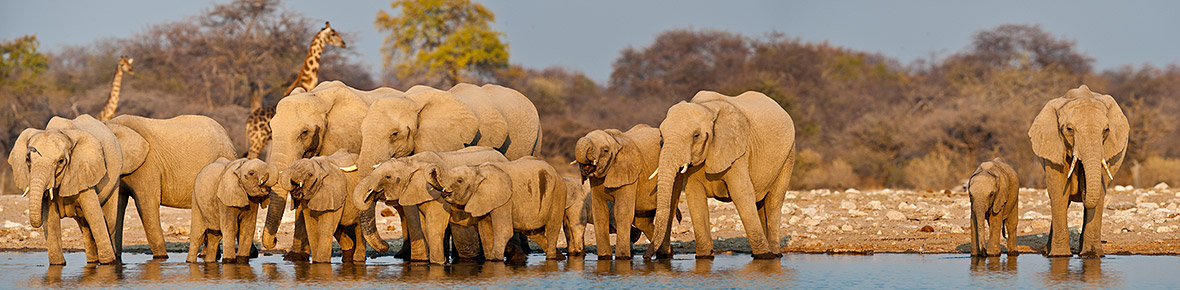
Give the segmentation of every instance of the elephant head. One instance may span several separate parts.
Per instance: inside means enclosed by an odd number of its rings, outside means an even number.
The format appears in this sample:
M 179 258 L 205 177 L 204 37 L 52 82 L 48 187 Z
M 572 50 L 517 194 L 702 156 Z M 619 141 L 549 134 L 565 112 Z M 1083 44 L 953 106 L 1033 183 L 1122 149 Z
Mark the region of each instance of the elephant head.
M 223 205 L 234 207 L 245 207 L 251 202 L 260 204 L 265 208 L 269 202 L 267 198 L 271 192 L 271 187 L 275 186 L 279 178 L 279 174 L 277 168 L 257 159 L 237 160 L 228 165 L 220 180 L 217 196 Z
M 9 156 L 8 161 L 13 170 L 13 178 L 18 188 L 23 188 L 25 194 L 29 199 L 29 211 L 30 225 L 39 228 L 44 221 L 48 202 L 58 198 L 74 196 L 86 190 L 95 190 L 99 196 L 106 197 L 112 192 L 122 168 L 122 160 L 118 143 L 114 136 L 104 125 L 88 115 L 83 115 L 74 120 L 55 117 L 49 122 L 46 130 L 26 129 L 18 137 Z
M 579 164 L 580 171 L 583 178 L 605 178 L 604 187 L 615 188 L 634 183 L 638 180 L 643 166 L 641 157 L 637 147 L 619 130 L 608 129 L 592 131 L 577 141 L 575 149 L 575 162 Z
M 1068 181 L 1072 175 L 1084 183 L 1085 194 L 1083 198 L 1084 207 L 1090 209 L 1097 207 L 1105 192 L 1106 178 L 1113 179 L 1113 173 L 1117 172 L 1125 154 L 1128 142 L 1129 124 L 1120 107 L 1111 96 L 1095 93 L 1084 86 L 1070 90 L 1062 97 L 1049 101 L 1035 118 L 1028 132 L 1034 153 L 1044 160 L 1057 166 L 1062 166 Z M 1080 159 L 1081 167 L 1076 166 Z
M 436 187 L 428 182 L 427 173 L 431 169 L 438 170 L 438 166 L 433 167 L 428 163 L 400 158 L 394 158 L 380 164 L 370 174 L 359 181 L 353 192 L 353 199 L 356 207 L 363 210 L 371 208 L 376 201 L 395 202 L 403 206 L 416 205 L 433 199 L 428 190 Z
M 424 151 L 446 152 L 460 149 L 477 138 L 479 127 L 475 114 L 463 103 L 447 92 L 424 86 L 416 86 L 407 91 L 406 98 L 386 98 L 375 101 L 370 108 L 371 114 L 366 115 L 361 123 L 362 133 L 362 143 L 359 162 L 360 176 L 367 176 L 374 165 L 393 157 L 403 157 Z
M 441 195 L 445 201 L 476 217 L 485 215 L 494 209 L 504 205 L 510 200 L 512 192 L 511 183 L 507 173 L 501 169 L 492 165 L 485 164 L 474 166 L 461 166 L 445 170 L 433 170 L 427 171 L 431 178 L 441 185 Z
M 315 211 L 332 211 L 340 209 L 344 204 L 348 195 L 346 172 L 350 172 L 356 169 L 355 163 L 356 155 L 341 150 L 331 156 L 323 156 L 298 160 L 280 174 L 278 185 L 284 190 L 289 192 L 294 199 L 305 205 L 306 208 Z
M 663 143 L 659 156 L 657 169 L 652 176 L 657 178 L 657 207 L 654 244 L 659 243 L 664 237 L 665 233 L 671 222 L 670 216 L 674 206 L 670 204 L 673 192 L 680 192 L 673 189 L 677 175 L 687 172 L 689 168 L 703 165 L 703 170 L 710 175 L 725 172 L 740 158 L 746 155 L 748 148 L 749 120 L 738 109 L 728 102 L 719 100 L 697 102 L 697 100 L 724 97 L 719 92 L 701 91 L 693 98 L 694 102 L 681 102 L 669 108 L 667 115 L 659 127 Z

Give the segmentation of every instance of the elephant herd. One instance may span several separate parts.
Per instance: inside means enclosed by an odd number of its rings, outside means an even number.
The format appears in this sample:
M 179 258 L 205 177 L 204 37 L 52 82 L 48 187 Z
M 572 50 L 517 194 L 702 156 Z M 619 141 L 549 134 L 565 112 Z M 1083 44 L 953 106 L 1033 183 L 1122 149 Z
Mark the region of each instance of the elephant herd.
M 343 252 L 343 262 L 364 262 L 367 249 L 391 250 L 376 228 L 376 202 L 383 202 L 398 211 L 405 245 L 399 254 L 403 259 L 441 264 L 453 260 L 519 260 L 526 237 L 539 245 L 549 260 L 566 258 L 555 246 L 563 231 L 570 256 L 583 256 L 586 224 L 594 223 L 598 259 L 631 259 L 631 246 L 641 233 L 651 241 L 643 256 L 671 257 L 670 231 L 682 191 L 692 220 L 697 258 L 712 258 L 713 249 L 707 197 L 735 205 L 755 259 L 779 258 L 782 208 L 795 161 L 795 131 L 792 119 L 776 102 L 760 92 L 746 92 L 735 97 L 705 90 L 669 108 L 658 128 L 640 124 L 626 131 L 607 129 L 589 132 L 572 148 L 581 178 L 561 177 L 550 163 L 536 157 L 542 141 L 539 117 L 533 104 L 516 90 L 496 85 L 459 84 L 447 90 L 418 85 L 403 92 L 393 89 L 358 90 L 333 80 L 308 91 L 297 89 L 279 102 L 271 123 L 273 142 L 266 160 L 239 158 L 222 126 L 208 117 L 187 115 L 164 120 L 125 115 L 103 122 L 84 114 L 72 120 L 55 116 L 43 129 L 25 129 L 8 157 L 17 184 L 29 198 L 30 225 L 44 228 L 50 264 L 63 264 L 60 218 L 74 217 L 83 230 L 87 262 L 110 263 L 120 259 L 124 213 L 129 198 L 134 200 L 155 258 L 166 258 L 158 207 L 191 208 L 191 236 L 187 261 L 248 262 L 254 243 L 258 210 L 266 208 L 261 244 L 267 249 L 276 247 L 276 235 L 288 202 L 294 210 L 295 228 L 286 260 L 329 262 L 335 240 Z M 1047 103 L 1029 131 L 1034 151 L 1043 161 L 1053 209 L 1048 255 L 1070 255 L 1064 220 L 1068 201 L 1082 201 L 1086 208 L 1081 254 L 1102 256 L 1100 242 L 1101 206 L 1106 184 L 1121 165 L 1127 142 L 1128 121 L 1112 98 L 1081 87 Z M 998 159 L 981 164 L 968 183 L 972 206 L 973 254 L 998 255 L 1000 228 L 1008 228 L 1009 249 L 1014 249 L 1018 181 L 1012 168 Z M 985 248 L 980 229 L 985 222 L 993 226 Z M 609 234 L 616 233 L 613 253 Z

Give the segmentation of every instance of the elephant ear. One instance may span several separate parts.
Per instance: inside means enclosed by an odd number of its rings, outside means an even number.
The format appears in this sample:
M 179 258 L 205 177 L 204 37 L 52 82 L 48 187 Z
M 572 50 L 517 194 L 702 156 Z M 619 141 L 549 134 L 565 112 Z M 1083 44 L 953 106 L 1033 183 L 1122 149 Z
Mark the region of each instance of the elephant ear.
M 417 168 L 410 176 L 409 185 L 398 200 L 398 203 L 403 206 L 417 205 L 435 199 L 430 193 L 433 187 L 433 184 L 437 184 L 437 177 L 441 168 L 435 165 L 414 161 L 409 164 Z
M 992 204 L 992 213 L 999 213 L 1005 206 L 1009 202 L 1008 198 L 1009 198 L 1005 191 L 1008 189 L 1009 182 L 1008 176 L 1002 172 L 999 168 L 994 168 L 988 172 L 993 176 L 995 183 L 994 189 L 995 191 L 993 195 L 994 202 Z
M 13 176 L 15 184 L 19 190 L 25 190 L 28 186 L 29 178 L 28 149 L 28 141 L 31 136 L 44 132 L 43 130 L 28 128 L 21 133 L 13 145 L 8 158 L 8 162 L 13 171 Z
M 230 162 L 225 168 L 219 181 L 217 192 L 217 197 L 225 206 L 236 207 L 244 207 L 248 205 L 248 198 L 246 193 L 239 183 L 239 177 L 237 170 L 244 164 L 246 159 L 241 159 Z
M 406 97 L 422 105 L 418 112 L 418 127 L 414 132 L 415 147 L 422 151 L 453 151 L 461 148 L 475 139 L 479 129 L 478 125 L 479 121 L 468 107 L 448 92 L 435 89 L 421 91 Z
M 358 154 L 348 152 L 347 149 L 341 148 L 326 158 L 336 165 L 337 168 L 345 172 L 351 172 L 357 170 L 357 162 Z
M 718 109 L 714 122 L 713 133 L 706 147 L 705 169 L 707 173 L 713 174 L 722 172 L 730 168 L 735 161 L 747 153 L 750 123 L 745 116 L 728 102 L 718 101 L 724 104 Z
M 615 143 L 610 146 L 615 155 L 612 159 L 605 177 L 604 186 L 610 188 L 616 188 L 635 183 L 642 174 L 643 163 L 643 159 L 636 145 L 626 136 L 619 130 L 609 129 L 604 131 L 612 137 L 610 141 Z
M 332 164 L 326 160 L 321 159 L 316 162 L 317 173 L 315 175 L 321 178 L 319 186 L 315 189 L 316 191 L 306 205 L 310 209 L 314 211 L 331 211 L 339 209 L 344 203 L 347 196 L 347 181 L 343 170 Z
M 479 167 L 479 176 L 474 176 L 475 180 L 468 181 L 475 185 L 469 190 L 474 190 L 464 209 L 467 212 L 476 217 L 486 215 L 491 211 L 507 204 L 511 197 L 513 186 L 507 172 L 493 165 L 484 165 Z
M 100 200 L 105 200 L 109 197 L 116 191 L 117 182 L 122 172 L 123 162 L 123 155 L 121 151 L 121 146 L 116 137 L 111 130 L 100 121 L 87 114 L 83 114 L 72 120 L 73 126 L 88 133 L 97 139 L 102 148 L 105 165 L 105 171 L 106 179 L 101 182 L 98 194 Z
M 129 174 L 137 170 L 146 160 L 150 145 L 144 137 L 137 132 L 125 126 L 107 122 L 107 126 L 115 136 L 119 145 L 123 163 L 121 171 L 121 174 Z
M 1127 147 L 1129 138 L 1129 123 L 1127 118 L 1123 113 L 1120 106 L 1117 103 L 1110 95 L 1102 95 L 1098 97 L 1107 107 L 1107 111 L 1108 125 L 1110 130 L 1109 134 L 1104 142 L 1104 157 L 1108 160 L 1120 160 Z
M 1056 98 L 1047 103 L 1033 121 L 1028 133 L 1034 153 L 1039 157 L 1049 161 L 1054 164 L 1064 165 L 1066 156 L 1064 140 L 1061 136 L 1058 119 L 1057 110 L 1063 106 L 1068 100 L 1064 98 Z
M 96 187 L 106 174 L 105 157 L 100 142 L 93 136 L 81 130 L 63 130 L 62 132 L 72 140 L 73 147 L 70 151 L 70 156 L 60 189 L 61 196 L 68 197 L 76 195 L 83 191 Z

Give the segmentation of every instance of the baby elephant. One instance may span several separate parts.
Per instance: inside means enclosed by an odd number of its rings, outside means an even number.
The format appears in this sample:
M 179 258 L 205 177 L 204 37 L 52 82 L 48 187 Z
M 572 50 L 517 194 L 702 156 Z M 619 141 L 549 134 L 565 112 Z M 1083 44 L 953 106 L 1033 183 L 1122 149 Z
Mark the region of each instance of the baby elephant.
M 967 187 L 971 202 L 972 236 L 971 256 L 998 256 L 1001 252 L 999 241 L 1002 234 L 1006 235 L 1008 255 L 1017 255 L 1016 239 L 1018 220 L 1018 202 L 1019 184 L 1016 173 L 1010 166 L 997 158 L 990 161 L 983 162 L 970 178 Z M 981 242 L 984 231 L 982 226 L 986 220 L 991 234 L 985 247 Z M 1007 230 L 1002 233 L 1001 228 Z
M 556 241 L 561 230 L 566 204 L 566 186 L 554 168 L 545 161 L 532 157 L 525 157 L 509 162 L 495 162 L 472 166 L 463 166 L 452 168 L 440 174 L 431 169 L 432 178 L 442 185 L 442 198 L 476 218 L 486 259 L 500 261 L 504 260 L 504 249 L 514 232 L 520 232 L 541 246 L 549 260 L 563 260 L 564 256 L 556 250 Z
M 217 258 L 217 243 L 224 237 L 222 248 L 225 254 L 224 262 L 247 263 L 255 232 L 257 212 L 260 207 L 265 208 L 269 202 L 270 189 L 278 179 L 279 175 L 276 168 L 258 159 L 240 159 L 232 161 L 225 158 L 219 158 L 199 171 L 195 182 L 191 214 L 191 236 L 187 262 L 191 263 L 195 262 L 203 245 L 205 262 L 215 262 Z
M 304 205 L 299 214 L 303 215 L 305 221 L 304 225 L 308 236 L 311 260 L 315 263 L 323 263 L 330 262 L 333 237 L 338 241 L 343 252 L 342 261 L 346 263 L 361 263 L 365 262 L 366 246 L 360 236 L 362 224 L 358 222 L 361 214 L 350 194 L 357 184 L 356 162 L 357 154 L 347 152 L 342 149 L 330 156 L 321 156 L 295 161 L 280 174 L 279 187 L 289 192 L 298 203 Z
M 566 235 L 568 255 L 571 257 L 585 257 L 585 245 L 584 236 L 587 223 L 588 224 L 591 213 L 591 205 L 590 190 L 588 185 L 583 183 L 580 179 L 571 177 L 563 177 L 563 181 L 566 187 L 566 196 L 567 196 L 563 229 Z

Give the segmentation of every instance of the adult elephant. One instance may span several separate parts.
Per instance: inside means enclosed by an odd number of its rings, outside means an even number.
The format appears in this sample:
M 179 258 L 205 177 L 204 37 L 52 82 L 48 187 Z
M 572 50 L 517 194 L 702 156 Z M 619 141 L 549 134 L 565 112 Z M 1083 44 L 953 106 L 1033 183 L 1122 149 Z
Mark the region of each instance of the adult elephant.
M 373 113 L 365 115 L 361 124 L 363 141 L 358 162 L 359 174 L 363 178 L 369 175 L 376 165 L 393 157 L 404 157 L 423 152 L 446 152 L 458 150 L 470 146 L 486 146 L 497 150 L 510 160 L 535 154 L 541 143 L 541 134 L 538 115 L 534 105 L 524 95 L 513 89 L 491 84 L 480 86 L 465 83 L 461 83 L 446 91 L 424 86 L 416 86 L 406 91 L 405 98 L 387 98 L 374 101 L 370 109 Z M 453 226 L 451 231 L 459 242 L 478 243 L 477 232 L 473 227 Z M 365 236 L 371 244 L 380 238 L 375 227 L 365 227 Z M 403 229 L 407 223 L 405 209 L 400 206 L 395 206 L 402 218 Z M 372 221 L 371 217 L 365 216 L 363 220 Z M 461 250 L 471 246 L 459 246 Z M 371 211 L 361 214 L 373 215 Z
M 658 248 L 669 233 L 672 213 L 676 206 L 678 193 L 673 196 L 674 182 L 679 174 L 686 174 L 685 192 L 694 229 L 697 258 L 712 258 L 712 248 L 706 197 L 734 203 L 746 232 L 755 259 L 779 258 L 779 229 L 781 225 L 781 209 L 793 167 L 795 152 L 795 133 L 791 117 L 774 101 L 762 93 L 746 92 L 736 97 L 729 97 L 712 91 L 700 91 L 688 102 L 682 102 L 671 107 L 659 128 L 664 143 L 659 155 L 657 171 L 652 175 L 657 177 L 657 207 L 655 220 L 655 235 L 651 247 Z M 647 251 L 644 257 L 650 257 L 653 251 Z
M 82 230 L 87 262 L 112 263 L 116 258 L 111 240 L 114 217 L 105 213 L 113 213 L 114 203 L 111 197 L 115 191 L 122 168 L 122 154 L 117 138 L 105 125 L 88 115 L 83 115 L 73 120 L 56 117 L 52 118 L 44 130 L 28 129 L 20 133 L 7 160 L 13 169 L 13 178 L 18 188 L 23 188 L 28 199 L 30 225 L 35 228 L 43 225 L 50 265 L 66 264 L 62 251 L 60 218 L 74 217 Z
M 370 91 L 362 91 L 354 89 L 338 81 L 322 82 L 308 93 L 297 87 L 291 95 L 280 100 L 276 107 L 276 112 L 270 123 L 273 138 L 267 163 L 278 168 L 288 168 L 290 164 L 299 159 L 331 154 L 341 149 L 351 153 L 359 153 L 361 148 L 361 122 L 369 111 L 369 107 L 375 100 L 383 98 L 400 98 L 402 92 L 389 88 L 381 88 Z M 268 209 L 262 241 L 264 247 L 269 249 L 274 247 L 276 243 L 275 236 L 283 214 L 288 193 L 279 187 L 274 187 L 276 193 L 270 197 L 271 203 Z M 297 215 L 293 242 L 286 258 L 293 260 L 306 260 L 310 257 L 307 246 L 308 242 L 302 215 Z M 387 250 L 388 245 L 382 241 L 370 245 L 381 251 Z M 297 209 L 301 206 L 296 201 L 291 207 Z M 375 231 L 375 224 L 370 224 L 371 230 Z
M 208 164 L 220 158 L 235 158 L 235 150 L 224 128 L 214 120 L 205 116 L 183 115 L 167 119 L 157 119 L 128 115 L 123 115 L 104 122 L 117 138 L 123 155 L 121 190 L 115 215 L 113 241 L 118 255 L 121 247 L 123 218 L 128 197 L 134 198 L 153 256 L 157 259 L 166 259 L 167 255 L 159 210 L 160 206 L 189 209 L 192 203 L 192 194 L 197 174 Z
M 1129 135 L 1129 122 L 1112 96 L 1091 92 L 1087 86 L 1083 85 L 1078 88 L 1070 90 L 1063 96 L 1049 101 L 1035 118 L 1028 132 L 1034 153 L 1041 159 L 1045 174 L 1045 181 L 1052 210 L 1052 219 L 1047 248 L 1048 256 L 1071 256 L 1066 212 L 1071 201 L 1083 203 L 1084 212 L 1080 256 L 1100 257 L 1104 255 L 1101 242 L 1101 231 L 1103 204 L 1107 186 L 1124 161 Z

